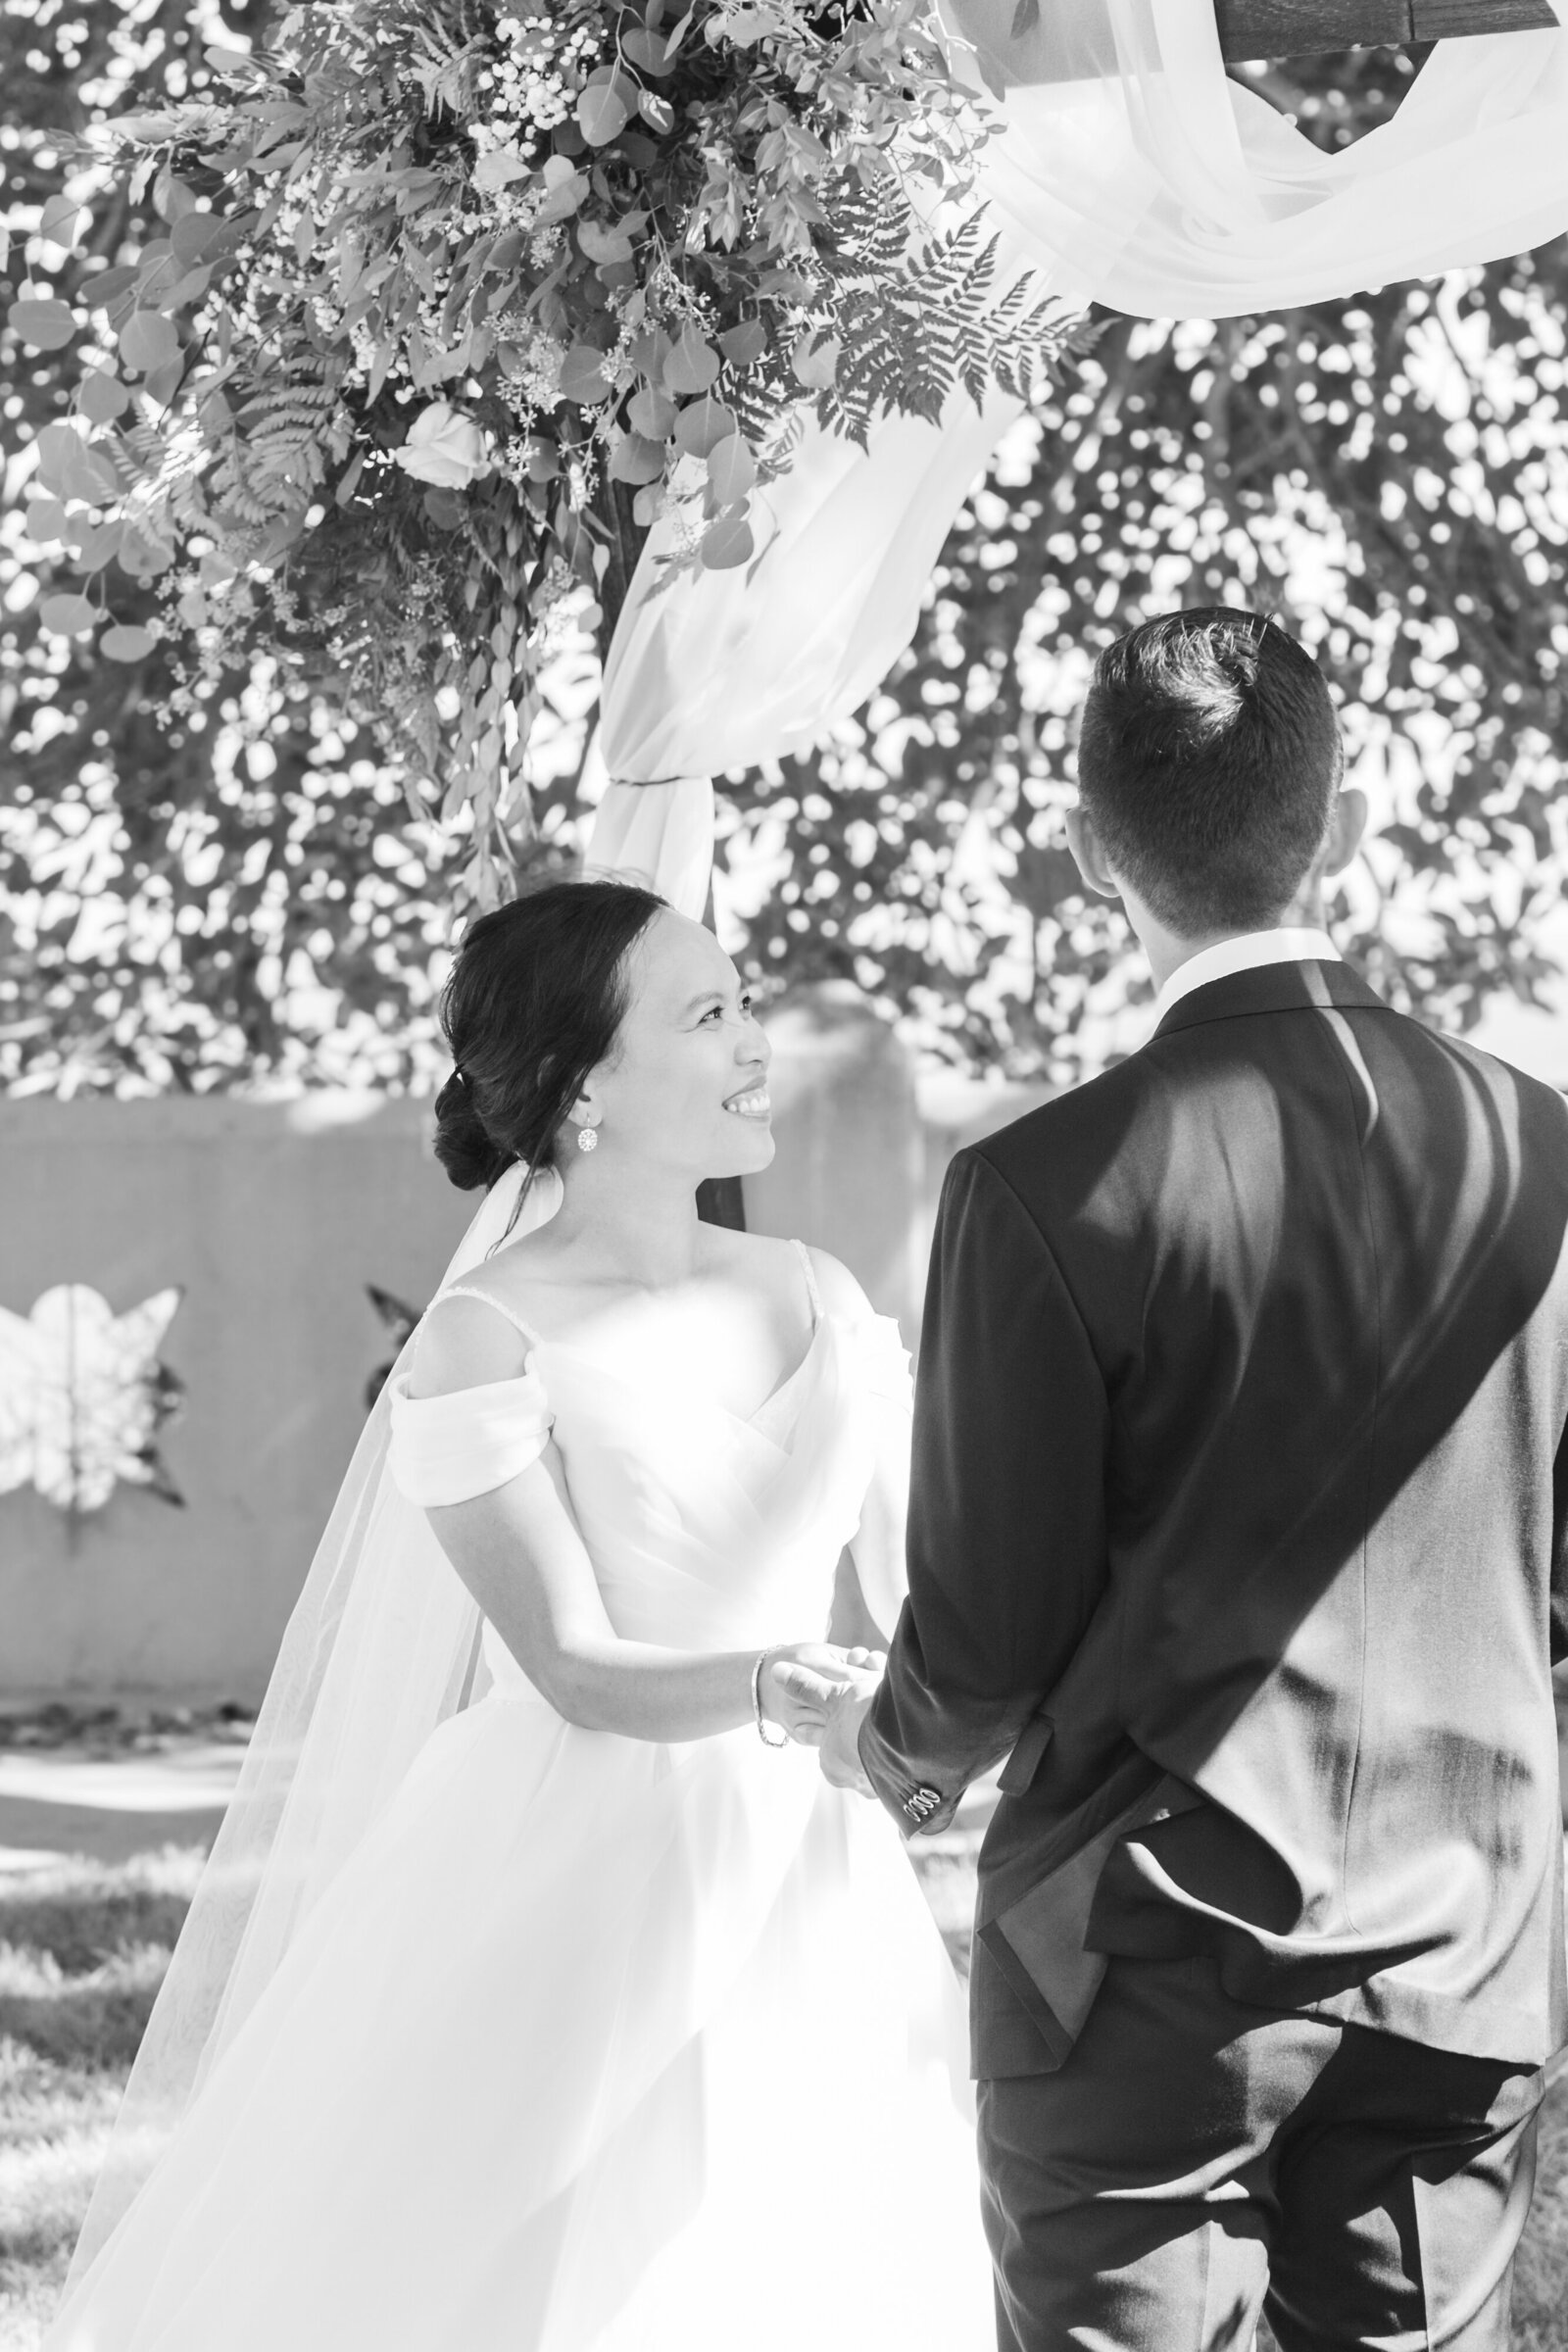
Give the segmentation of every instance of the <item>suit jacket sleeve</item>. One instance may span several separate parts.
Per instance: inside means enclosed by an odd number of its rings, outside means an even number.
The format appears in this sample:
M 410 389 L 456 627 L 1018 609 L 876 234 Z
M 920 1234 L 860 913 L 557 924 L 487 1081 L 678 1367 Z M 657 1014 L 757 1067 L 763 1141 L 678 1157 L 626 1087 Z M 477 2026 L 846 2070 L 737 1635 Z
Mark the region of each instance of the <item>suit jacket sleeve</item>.
M 1568 1663 L 1568 1430 L 1558 1443 L 1553 1469 L 1553 1521 L 1552 1563 L 1548 1602 L 1549 1624 L 1549 1654 L 1554 1670 Z
M 891 1645 L 886 1678 L 860 1731 L 860 1755 L 870 1781 L 906 1835 L 946 1824 L 968 1783 L 1006 1753 L 1080 1642 L 1105 1581 L 1104 1472 L 1109 1415 L 1103 1383 L 1085 1329 L 1044 1235 L 1005 1180 L 977 1152 L 963 1152 L 949 1168 L 934 1238 L 916 1385 L 907 1555 L 909 1592 Z

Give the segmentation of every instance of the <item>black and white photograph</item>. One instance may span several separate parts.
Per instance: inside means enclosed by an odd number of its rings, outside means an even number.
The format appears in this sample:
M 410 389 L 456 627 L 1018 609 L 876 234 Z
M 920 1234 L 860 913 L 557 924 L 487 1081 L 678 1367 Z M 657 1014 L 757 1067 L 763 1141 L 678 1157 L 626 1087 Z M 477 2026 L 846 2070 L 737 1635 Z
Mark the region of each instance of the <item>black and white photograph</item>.
M 0 0 L 0 2352 L 1568 2352 L 1568 20 L 1561 0 Z

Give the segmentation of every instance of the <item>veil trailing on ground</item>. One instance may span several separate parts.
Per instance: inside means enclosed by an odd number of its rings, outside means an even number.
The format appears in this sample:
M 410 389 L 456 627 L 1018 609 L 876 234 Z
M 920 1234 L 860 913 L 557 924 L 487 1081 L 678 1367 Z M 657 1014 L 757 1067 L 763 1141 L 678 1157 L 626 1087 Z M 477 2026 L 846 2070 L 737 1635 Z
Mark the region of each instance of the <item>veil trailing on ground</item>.
M 265 1991 L 318 1900 L 382 1810 L 436 1726 L 482 1693 L 478 1609 L 440 1549 L 423 1513 L 400 1495 L 387 1470 L 392 1385 L 407 1370 L 416 1339 L 410 1338 L 369 1416 L 286 1632 L 238 1782 L 139 2050 L 72 2265 L 61 2315 L 151 2170 L 173 2128 Z M 561 1204 L 562 1186 L 554 1170 L 542 1170 L 518 1205 L 524 1172 L 517 1162 L 488 1192 L 442 1279 L 444 1289 L 497 1247 L 547 1222 Z

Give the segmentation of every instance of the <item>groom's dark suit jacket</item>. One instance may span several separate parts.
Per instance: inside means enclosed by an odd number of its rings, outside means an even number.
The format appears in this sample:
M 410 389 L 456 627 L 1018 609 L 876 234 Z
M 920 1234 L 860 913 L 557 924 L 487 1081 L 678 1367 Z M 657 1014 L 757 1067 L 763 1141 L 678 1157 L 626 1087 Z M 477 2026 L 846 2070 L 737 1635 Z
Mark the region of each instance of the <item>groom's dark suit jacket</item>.
M 1538 2064 L 1565 2039 L 1561 1831 L 1549 1661 L 1567 1649 L 1568 1106 L 1549 1089 L 1392 1010 L 1347 966 L 1309 961 L 1250 970 L 1195 989 L 1131 1058 L 956 1157 L 942 1197 L 917 1384 L 907 1602 L 860 1746 L 868 1774 L 907 1833 L 942 1828 L 970 1779 L 1010 1751 L 983 1855 L 971 1997 L 976 2074 L 1048 2072 L 1064 2059 L 1111 1955 L 1216 1955 L 1225 1986 L 1244 2002 L 1325 2013 L 1454 2051 Z

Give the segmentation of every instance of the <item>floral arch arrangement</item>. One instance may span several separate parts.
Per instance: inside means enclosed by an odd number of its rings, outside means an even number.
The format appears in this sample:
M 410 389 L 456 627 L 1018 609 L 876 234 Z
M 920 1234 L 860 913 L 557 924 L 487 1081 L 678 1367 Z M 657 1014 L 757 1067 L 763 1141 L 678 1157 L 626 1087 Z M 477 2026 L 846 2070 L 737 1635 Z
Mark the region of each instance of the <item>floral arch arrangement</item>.
M 471 887 L 487 897 L 527 820 L 527 742 L 541 665 L 564 629 L 597 625 L 606 646 L 644 534 L 672 500 L 680 514 L 670 563 L 740 567 L 766 559 L 766 497 L 804 414 L 860 440 L 881 412 L 935 417 L 956 393 L 1031 392 L 1069 338 L 1069 323 L 999 265 L 963 201 L 986 126 L 920 0 L 324 0 L 290 11 L 264 51 L 208 49 L 217 94 L 112 122 L 109 161 L 153 197 L 168 233 L 87 282 L 74 309 L 34 280 L 10 318 L 35 349 L 83 340 L 74 416 L 44 428 L 29 531 L 68 552 L 85 583 L 45 601 L 43 623 L 134 662 L 149 634 L 115 622 L 115 579 L 158 580 L 166 618 L 210 675 L 258 649 L 327 682 L 400 764 L 416 810 L 433 783 L 447 820 L 472 822 Z M 69 248 L 85 217 L 70 188 L 43 232 Z

